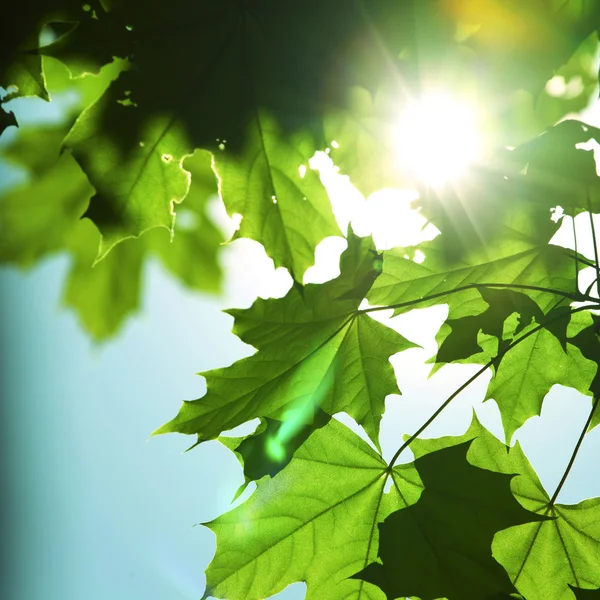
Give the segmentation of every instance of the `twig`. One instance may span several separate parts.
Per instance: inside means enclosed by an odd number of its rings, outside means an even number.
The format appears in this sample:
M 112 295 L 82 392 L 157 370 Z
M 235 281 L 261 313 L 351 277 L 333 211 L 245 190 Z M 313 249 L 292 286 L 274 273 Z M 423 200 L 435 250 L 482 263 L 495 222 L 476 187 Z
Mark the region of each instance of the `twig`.
M 597 289 L 598 297 L 600 297 L 600 263 L 594 222 L 591 204 L 591 200 L 588 187 L 586 189 L 586 193 L 588 213 L 589 217 L 592 234 L 593 241 L 593 245 L 595 260 L 596 277 Z
M 489 368 L 501 360 L 507 352 L 530 336 L 537 332 L 548 325 L 564 317 L 564 314 L 560 314 L 544 323 L 537 326 L 514 341 L 495 357 L 489 361 L 471 377 L 452 393 L 421 427 L 404 442 L 396 452 L 389 463 L 389 468 L 393 467 L 400 454 L 426 429 L 453 400 L 457 396 Z M 569 316 L 588 309 L 588 305 L 583 307 L 578 307 L 570 311 Z
M 554 505 L 555 502 L 563 486 L 567 479 L 575 460 L 584 438 L 592 420 L 600 398 L 598 395 L 594 400 L 590 413 L 582 430 L 564 473 L 550 501 L 549 506 Z
M 463 286 L 404 302 L 381 306 L 369 307 L 356 311 L 359 313 L 366 313 L 398 308 L 402 308 L 418 304 L 471 289 L 484 289 L 489 288 L 512 289 L 527 290 L 543 292 L 559 295 L 574 301 L 595 301 L 598 299 L 581 294 L 580 292 L 574 293 L 537 286 L 514 284 L 490 283 L 474 283 Z

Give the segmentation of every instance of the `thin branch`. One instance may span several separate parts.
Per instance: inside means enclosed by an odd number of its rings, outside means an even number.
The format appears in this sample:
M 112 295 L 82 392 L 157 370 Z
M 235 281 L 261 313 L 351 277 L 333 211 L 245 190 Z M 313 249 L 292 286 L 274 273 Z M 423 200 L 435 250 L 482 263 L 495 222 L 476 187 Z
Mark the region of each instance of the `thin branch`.
M 579 450 L 582 444 L 584 438 L 591 423 L 600 399 L 600 395 L 594 399 L 591 411 L 579 437 L 568 464 L 558 485 L 550 501 L 550 505 L 554 505 L 555 502 L 563 486 L 566 481 L 577 456 Z
M 504 289 L 508 289 L 529 290 L 550 293 L 568 298 L 574 301 L 595 301 L 598 299 L 583 295 L 579 292 L 575 293 L 561 291 L 539 286 L 535 286 L 515 284 L 489 283 L 473 283 L 445 291 L 432 294 L 416 299 L 404 302 L 382 306 L 371 307 L 359 310 L 358 313 L 366 313 L 380 311 L 390 309 L 402 308 L 418 304 L 471 289 L 499 288 Z
M 579 292 L 579 264 L 578 247 L 576 231 L 575 222 L 575 210 L 574 206 L 571 206 L 572 228 L 573 236 L 574 240 L 575 262 L 575 278 L 577 291 Z
M 598 280 L 598 278 L 595 278 L 590 284 L 586 290 L 585 295 L 588 297 L 593 287 L 597 284 Z
M 389 464 L 389 469 L 393 466 L 399 456 L 439 415 L 452 401 L 455 398 L 489 368 L 499 362 L 504 356 L 510 350 L 530 336 L 554 322 L 564 317 L 564 314 L 560 314 L 555 317 L 537 326 L 514 341 L 495 357 L 489 361 L 471 377 L 452 393 L 421 427 L 413 434 L 401 445 L 392 458 Z M 588 309 L 588 306 L 574 308 L 570 311 L 569 316 Z
M 566 251 L 565 255 L 570 258 L 574 259 L 577 262 L 579 262 L 593 268 L 597 267 L 596 266 L 596 264 L 592 261 L 588 259 L 581 255 L 570 254 Z
M 600 263 L 595 228 L 592 211 L 591 202 L 590 196 L 588 187 L 586 188 L 587 206 L 591 229 L 592 233 L 594 253 L 595 259 L 596 278 L 597 288 L 598 297 L 600 297 Z

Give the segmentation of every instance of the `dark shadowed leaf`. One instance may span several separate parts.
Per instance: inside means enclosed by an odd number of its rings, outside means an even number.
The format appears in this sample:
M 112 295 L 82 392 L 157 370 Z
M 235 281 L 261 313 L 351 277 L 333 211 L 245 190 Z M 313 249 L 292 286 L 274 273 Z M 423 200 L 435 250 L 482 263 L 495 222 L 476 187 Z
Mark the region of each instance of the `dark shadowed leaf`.
M 506 573 L 492 555 L 491 546 L 494 535 L 499 531 L 519 524 L 541 520 L 538 516 L 524 509 L 514 498 L 510 489 L 511 476 L 492 472 L 471 466 L 466 460 L 469 443 L 446 448 L 419 458 L 414 464 L 425 486 L 418 503 L 390 514 L 380 526 L 379 549 L 380 563 L 372 563 L 354 576 L 382 587 L 389 600 L 407 596 L 417 596 L 423 600 L 446 598 L 450 600 L 484 600 L 498 593 L 508 594 L 516 591 Z

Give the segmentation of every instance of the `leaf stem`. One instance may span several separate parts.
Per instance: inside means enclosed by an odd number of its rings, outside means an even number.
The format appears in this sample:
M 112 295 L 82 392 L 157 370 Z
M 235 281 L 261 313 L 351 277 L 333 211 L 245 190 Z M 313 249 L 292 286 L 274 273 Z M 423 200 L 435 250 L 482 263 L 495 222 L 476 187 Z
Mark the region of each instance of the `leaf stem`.
M 590 284 L 586 290 L 585 295 L 588 297 L 593 287 L 597 284 L 598 280 L 597 276 Z
M 600 263 L 594 222 L 589 191 L 589 188 L 586 188 L 586 193 L 588 213 L 589 217 L 592 235 L 595 260 L 596 278 L 597 289 L 598 297 L 600 297 Z
M 370 307 L 356 311 L 359 313 L 366 313 L 392 309 L 402 308 L 418 304 L 463 291 L 474 289 L 496 288 L 529 290 L 550 293 L 568 298 L 574 301 L 595 301 L 598 299 L 584 295 L 579 292 L 575 293 L 536 286 L 516 284 L 490 283 L 474 283 L 449 290 L 428 295 L 417 299 L 389 305 Z
M 570 458 L 569 462 L 557 487 L 550 501 L 549 506 L 554 505 L 555 502 L 563 486 L 567 479 L 583 441 L 594 415 L 600 399 L 600 395 L 594 399 L 594 401 L 590 413 L 583 428 Z
M 574 206 L 571 206 L 572 229 L 574 241 L 575 261 L 575 276 L 576 288 L 579 293 L 579 282 L 578 278 L 579 274 L 579 258 L 577 238 L 576 232 L 575 221 L 575 210 Z
M 500 361 L 506 353 L 533 334 L 546 327 L 550 324 L 564 317 L 564 314 L 560 314 L 555 317 L 546 321 L 524 334 L 501 351 L 458 388 L 453 392 L 431 416 L 427 420 L 424 424 L 401 445 L 392 458 L 389 464 L 389 468 L 393 467 L 400 454 L 427 428 L 452 401 L 455 398 L 489 368 Z M 569 312 L 569 316 L 589 308 L 588 305 L 575 308 Z
M 584 264 L 595 269 L 596 265 L 592 260 L 586 259 L 584 256 L 575 254 L 573 255 L 566 253 L 567 256 L 573 259 L 577 262 Z

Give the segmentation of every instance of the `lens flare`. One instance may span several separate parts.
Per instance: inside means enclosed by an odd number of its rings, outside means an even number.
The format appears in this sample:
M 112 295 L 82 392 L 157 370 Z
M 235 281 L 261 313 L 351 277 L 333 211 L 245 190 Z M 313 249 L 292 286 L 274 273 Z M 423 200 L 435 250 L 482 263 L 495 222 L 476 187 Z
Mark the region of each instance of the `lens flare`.
M 434 186 L 442 185 L 460 177 L 468 167 L 477 161 L 482 150 L 480 131 L 480 119 L 475 106 L 465 99 L 442 93 L 429 93 L 418 100 L 411 102 L 401 116 L 396 135 L 399 156 L 403 166 L 412 172 L 421 182 Z

